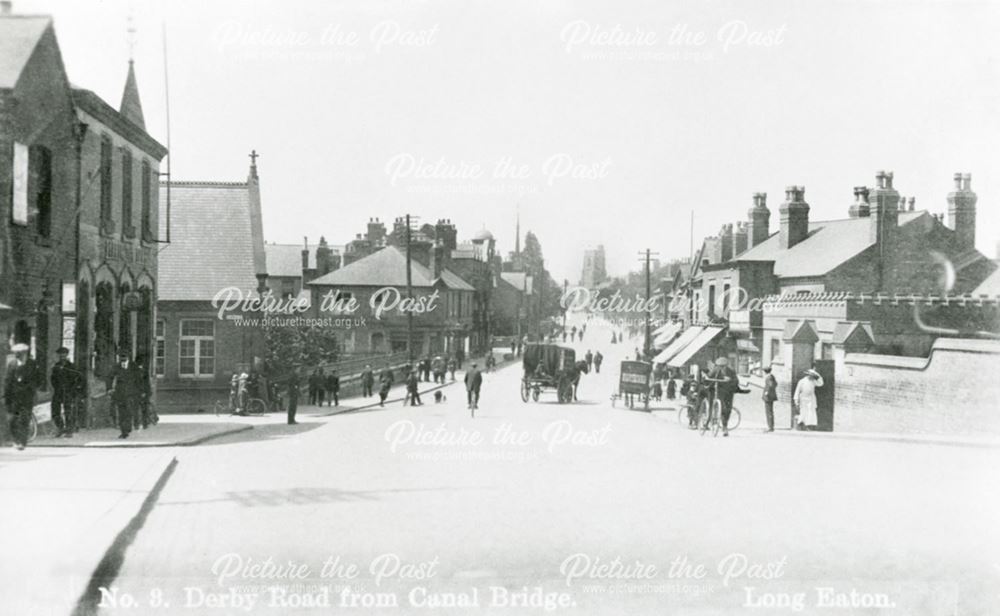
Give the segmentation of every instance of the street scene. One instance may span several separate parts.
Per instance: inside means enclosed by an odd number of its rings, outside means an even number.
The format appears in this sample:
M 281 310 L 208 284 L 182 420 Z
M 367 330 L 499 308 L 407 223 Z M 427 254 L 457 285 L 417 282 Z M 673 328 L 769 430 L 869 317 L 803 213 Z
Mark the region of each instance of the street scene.
M 991 204 L 1000 182 L 993 168 L 1000 76 L 986 41 L 1000 24 L 1000 8 L 984 2 L 895 7 L 878 1 L 804 6 L 762 0 L 743 7 L 696 3 L 462 4 L 446 0 L 330 3 L 0 0 L 0 529 L 0 614 L 71 616 L 138 614 L 994 614 L 1000 605 L 1000 211 Z M 847 44 L 843 35 L 881 41 L 886 32 L 921 32 L 919 49 Z

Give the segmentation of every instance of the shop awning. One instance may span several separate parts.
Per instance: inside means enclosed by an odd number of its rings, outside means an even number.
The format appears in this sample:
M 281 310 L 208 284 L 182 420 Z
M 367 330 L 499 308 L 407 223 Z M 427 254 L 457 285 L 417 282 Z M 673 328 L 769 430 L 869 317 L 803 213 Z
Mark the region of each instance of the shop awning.
M 692 341 L 702 332 L 704 328 L 697 326 L 692 326 L 686 330 L 675 340 L 662 351 L 654 358 L 653 363 L 665 363 L 671 358 L 682 350 L 686 345 Z
M 725 330 L 721 327 L 705 327 L 703 331 L 699 333 L 695 339 L 688 344 L 668 362 L 668 366 L 678 368 L 682 367 L 698 352 Z
M 654 348 L 661 348 L 667 346 L 676 336 L 682 327 L 682 323 L 677 322 L 668 324 L 657 329 L 653 343 Z

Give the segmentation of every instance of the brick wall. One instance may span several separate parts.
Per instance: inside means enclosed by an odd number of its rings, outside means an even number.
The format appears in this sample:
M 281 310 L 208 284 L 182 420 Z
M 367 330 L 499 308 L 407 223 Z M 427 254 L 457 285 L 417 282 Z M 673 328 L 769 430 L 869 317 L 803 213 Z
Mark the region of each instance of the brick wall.
M 1000 435 L 1000 415 L 997 402 L 1000 398 L 1000 342 L 994 341 L 940 338 L 935 342 L 928 358 L 914 358 L 867 354 L 847 354 L 837 365 L 835 396 L 834 426 L 837 431 L 945 434 Z

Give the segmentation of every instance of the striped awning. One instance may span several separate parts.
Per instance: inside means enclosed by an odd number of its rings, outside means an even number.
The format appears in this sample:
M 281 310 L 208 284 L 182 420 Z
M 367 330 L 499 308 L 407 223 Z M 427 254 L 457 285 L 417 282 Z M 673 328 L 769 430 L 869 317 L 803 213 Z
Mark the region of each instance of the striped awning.
M 681 351 L 686 345 L 692 341 L 702 332 L 704 328 L 699 326 L 692 326 L 686 330 L 654 358 L 653 363 L 666 363 L 675 355 Z
M 670 344 L 677 335 L 683 324 L 679 322 L 670 323 L 657 329 L 654 333 L 655 337 L 653 343 L 654 348 L 661 348 Z
M 688 344 L 668 361 L 668 366 L 678 368 L 684 367 L 687 362 L 699 351 L 714 340 L 720 334 L 724 331 L 723 327 L 710 327 L 705 328 Z

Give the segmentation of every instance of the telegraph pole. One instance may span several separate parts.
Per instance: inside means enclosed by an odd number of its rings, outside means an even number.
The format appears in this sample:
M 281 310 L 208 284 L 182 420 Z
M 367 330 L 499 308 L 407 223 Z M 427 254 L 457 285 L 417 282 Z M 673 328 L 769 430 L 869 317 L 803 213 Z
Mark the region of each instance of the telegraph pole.
M 645 296 L 646 300 L 645 304 L 645 325 L 644 346 L 643 351 L 645 356 L 651 356 L 652 347 L 651 342 L 651 333 L 650 312 L 648 308 L 651 295 L 651 257 L 660 253 L 654 252 L 647 248 L 644 252 L 640 252 L 639 255 L 644 258 L 645 266 Z
M 411 217 L 407 213 L 405 218 L 406 230 L 406 279 L 407 297 L 409 300 L 409 309 L 407 311 L 407 339 L 408 363 L 412 365 L 414 360 L 413 341 L 413 316 L 412 305 L 413 307 L 412 282 L 411 253 Z

